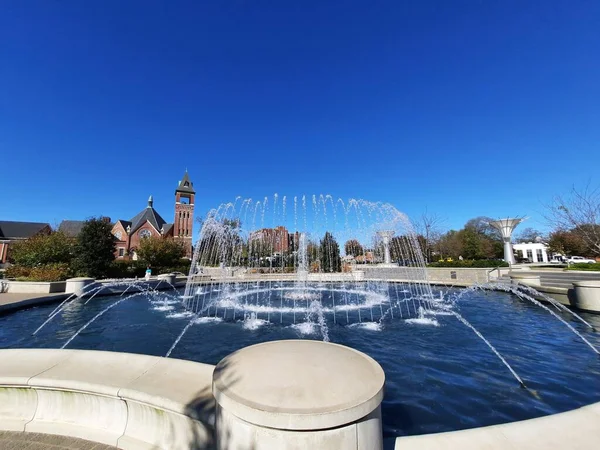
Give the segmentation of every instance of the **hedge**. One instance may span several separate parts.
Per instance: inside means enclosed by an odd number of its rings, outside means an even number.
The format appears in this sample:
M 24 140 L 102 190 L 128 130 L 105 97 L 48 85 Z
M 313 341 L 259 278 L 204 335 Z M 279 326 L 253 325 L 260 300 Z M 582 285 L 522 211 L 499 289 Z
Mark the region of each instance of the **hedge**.
M 67 264 L 48 264 L 32 267 L 26 267 L 18 265 L 13 265 L 7 268 L 5 274 L 6 278 L 13 278 L 22 281 L 45 282 L 60 281 L 64 281 L 72 276 L 72 272 Z
M 433 262 L 426 265 L 429 267 L 435 267 L 458 268 L 486 268 L 505 267 L 509 267 L 509 264 L 502 260 L 459 260 L 455 261 L 449 261 Z
M 576 264 L 572 264 L 566 269 L 569 270 L 576 270 L 581 271 L 579 270 L 588 271 L 600 271 L 600 263 L 574 263 Z

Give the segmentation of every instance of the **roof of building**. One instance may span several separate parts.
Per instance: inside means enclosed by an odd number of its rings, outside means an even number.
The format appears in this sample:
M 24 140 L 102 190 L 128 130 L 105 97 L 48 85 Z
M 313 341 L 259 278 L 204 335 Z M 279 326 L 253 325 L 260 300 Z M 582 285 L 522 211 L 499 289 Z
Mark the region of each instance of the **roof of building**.
M 148 221 L 159 232 L 166 223 L 166 222 L 160 215 L 153 207 L 153 203 L 152 196 L 150 196 L 147 207 L 131 219 L 131 234 L 137 230 Z M 125 221 L 120 221 L 123 223 Z
M 174 224 L 172 223 L 168 223 L 164 225 L 164 230 L 163 234 L 166 235 L 167 235 L 174 226 Z
M 127 230 L 127 227 L 130 226 L 131 226 L 131 222 L 126 220 L 118 220 L 117 223 L 119 223 L 120 222 L 125 230 Z
M 25 239 L 34 236 L 46 227 L 50 228 L 49 223 L 29 222 L 4 221 L 0 221 L 0 238 L 11 239 Z
M 193 184 L 190 179 L 187 170 L 186 171 L 175 192 L 177 193 L 180 192 L 186 193 L 195 194 L 195 190 L 193 188 Z
M 64 234 L 69 237 L 77 237 L 81 231 L 86 221 L 70 220 L 63 220 L 60 224 L 58 230 Z

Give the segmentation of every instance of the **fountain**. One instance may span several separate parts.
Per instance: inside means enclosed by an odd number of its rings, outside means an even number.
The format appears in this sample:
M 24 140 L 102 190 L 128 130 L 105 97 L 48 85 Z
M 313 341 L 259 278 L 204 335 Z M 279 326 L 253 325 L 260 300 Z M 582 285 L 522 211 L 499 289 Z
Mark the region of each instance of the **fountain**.
M 199 317 L 211 317 L 233 322 L 251 316 L 256 323 L 292 326 L 308 332 L 316 328 L 326 341 L 328 322 L 348 325 L 370 323 L 374 326 L 385 321 L 413 317 L 420 311 L 429 311 L 432 307 L 432 295 L 416 235 L 408 218 L 390 205 L 351 199 L 347 202 L 327 195 L 313 196 L 310 203 L 306 196 L 293 198 L 293 207 L 288 212 L 287 197 L 258 200 L 246 199 L 224 204 L 211 211 L 200 232 L 184 297 L 184 307 Z M 398 295 L 391 297 L 387 294 L 388 284 L 385 280 L 359 282 L 358 273 L 368 269 L 377 271 L 398 266 L 391 263 L 393 257 L 411 263 L 406 269 L 411 275 L 394 287 Z M 198 273 L 213 273 L 213 279 L 209 282 L 203 277 L 194 277 Z
M 497 284 L 457 290 L 430 285 L 417 237 L 407 217 L 391 205 L 352 199 L 346 201 L 328 196 L 274 197 L 257 200 L 239 198 L 214 209 L 205 220 L 197 241 L 187 284 L 183 290 L 162 292 L 144 288 L 143 282 L 114 282 L 121 288 L 121 295 L 99 297 L 99 286 L 88 286 L 82 297 L 73 296 L 57 307 L 45 305 L 0 317 L 0 347 L 40 347 L 96 349 L 167 356 L 214 364 L 241 348 L 274 340 L 298 339 L 340 342 L 373 357 L 386 372 L 386 396 L 382 405 L 384 435 L 391 436 L 439 432 L 524 419 L 571 409 L 600 400 L 600 361 L 596 356 L 600 343 L 600 316 L 574 312 L 548 299 L 541 305 L 540 294 L 527 287 Z

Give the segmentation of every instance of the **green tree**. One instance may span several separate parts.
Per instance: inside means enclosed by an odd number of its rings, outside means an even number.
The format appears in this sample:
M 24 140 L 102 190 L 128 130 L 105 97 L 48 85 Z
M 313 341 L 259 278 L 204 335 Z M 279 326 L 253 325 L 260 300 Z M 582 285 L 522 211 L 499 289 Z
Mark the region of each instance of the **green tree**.
M 358 240 L 354 239 L 351 239 L 346 242 L 344 246 L 345 252 L 346 255 L 351 256 L 358 257 L 356 256 L 364 255 L 364 249 L 363 247 Z
M 589 248 L 580 233 L 572 231 L 563 231 L 559 230 L 551 233 L 549 239 L 548 243 L 550 251 L 566 255 L 587 255 Z
M 339 246 L 336 240 L 330 232 L 326 232 L 324 237 L 320 242 L 319 252 L 320 256 L 320 266 L 322 271 L 327 272 L 341 272 L 341 259 Z
M 34 236 L 26 240 L 18 242 L 12 245 L 10 251 L 10 260 L 13 264 L 24 267 L 29 267 L 42 266 L 50 264 L 71 264 L 74 254 L 74 241 L 61 232 L 54 232 L 48 235 L 40 235 Z
M 115 246 L 115 239 L 111 232 L 112 226 L 107 218 L 100 217 L 86 220 L 77 238 L 77 252 L 74 263 L 78 273 L 95 278 L 101 278 L 107 276 L 114 258 Z
M 439 255 L 439 258 L 442 259 L 449 257 L 454 259 L 458 259 L 464 252 L 463 247 L 463 242 L 460 235 L 460 232 L 455 230 L 451 230 L 441 236 L 436 246 L 436 251 Z
M 171 238 L 148 237 L 141 240 L 137 250 L 137 254 L 144 264 L 157 268 L 167 268 L 176 266 L 185 254 L 185 251 L 181 243 Z

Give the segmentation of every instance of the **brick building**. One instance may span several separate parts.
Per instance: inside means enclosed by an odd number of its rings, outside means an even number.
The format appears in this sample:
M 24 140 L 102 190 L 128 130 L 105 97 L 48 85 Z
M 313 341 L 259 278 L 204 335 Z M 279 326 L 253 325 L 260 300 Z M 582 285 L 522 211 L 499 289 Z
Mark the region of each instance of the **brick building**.
M 255 231 L 250 234 L 249 241 L 252 245 L 252 242 L 259 242 L 271 249 L 272 249 L 272 253 L 287 253 L 297 249 L 299 241 L 299 234 L 298 232 L 290 234 L 285 226 L 279 226 L 274 228 L 265 228 Z
M 154 209 L 152 195 L 148 200 L 146 208 L 129 220 L 117 220 L 112 229 L 113 234 L 117 240 L 115 258 L 124 259 L 128 258 L 137 259 L 136 251 L 142 239 L 146 237 L 172 238 L 183 243 L 186 257 L 191 258 L 192 254 L 193 221 L 194 201 L 195 191 L 186 171 L 175 192 L 175 211 L 173 223 L 167 223 L 159 213 Z
M 34 236 L 42 234 L 49 234 L 53 231 L 48 223 L 29 222 L 0 221 L 0 264 L 6 263 L 8 259 L 10 247 L 12 243 L 27 239 Z

